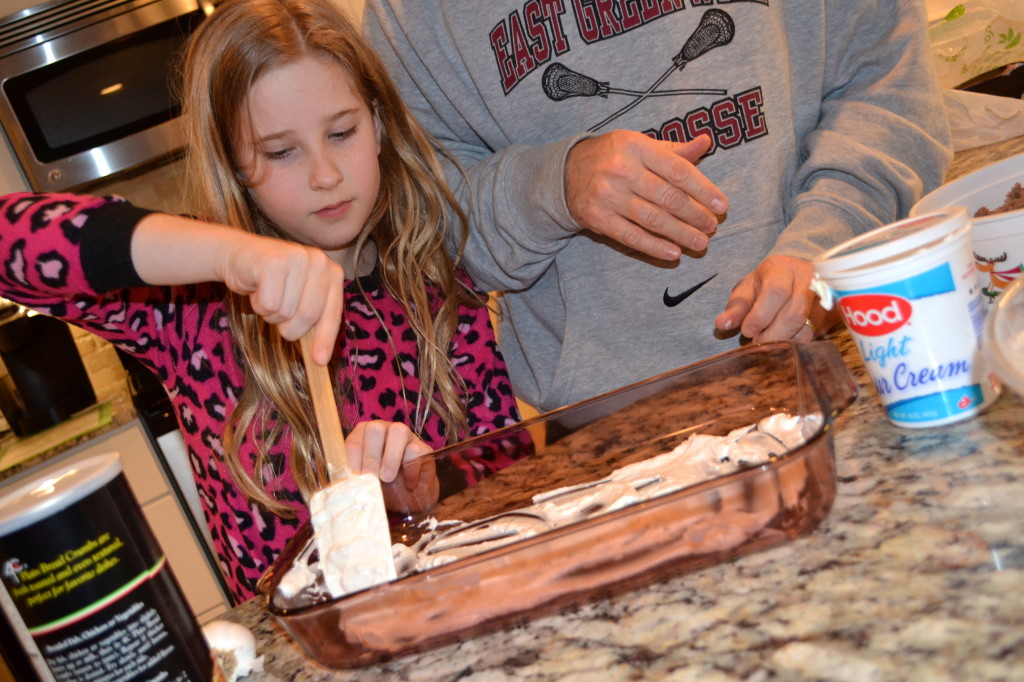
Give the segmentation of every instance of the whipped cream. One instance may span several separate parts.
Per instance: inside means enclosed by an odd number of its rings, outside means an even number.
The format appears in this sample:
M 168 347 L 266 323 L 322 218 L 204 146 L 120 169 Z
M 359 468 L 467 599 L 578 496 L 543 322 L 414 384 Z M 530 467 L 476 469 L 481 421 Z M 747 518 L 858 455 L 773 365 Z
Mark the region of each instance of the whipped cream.
M 531 506 L 470 524 L 447 522 L 431 529 L 415 545 L 396 551 L 396 557 L 401 555 L 402 574 L 424 570 L 535 535 L 541 532 L 611 512 L 752 466 L 764 463 L 800 446 L 819 429 L 822 422 L 821 415 L 795 416 L 779 413 L 735 430 L 724 436 L 693 434 L 671 451 L 621 467 L 601 480 L 557 489 L 535 495 Z
M 379 480 L 373 473 L 351 474 L 341 482 L 332 484 L 314 493 L 310 500 L 310 509 L 315 541 L 321 558 L 320 565 L 328 591 L 335 598 L 396 578 L 392 555 L 390 533 Z M 290 590 L 292 580 L 305 579 L 309 576 L 287 577 Z
M 427 518 L 418 524 L 422 534 L 414 545 L 397 543 L 392 546 L 393 566 L 398 576 L 420 572 L 540 534 L 552 529 L 607 513 L 749 467 L 760 465 L 801 446 L 822 427 L 822 415 L 794 416 L 780 412 L 721 436 L 694 433 L 670 451 L 621 467 L 602 479 L 578 485 L 563 487 L 534 495 L 529 506 L 472 522 Z M 314 600 L 325 595 L 315 579 L 319 572 L 312 556 L 312 547 L 307 547 L 280 582 L 278 589 L 282 596 L 290 597 L 307 587 Z

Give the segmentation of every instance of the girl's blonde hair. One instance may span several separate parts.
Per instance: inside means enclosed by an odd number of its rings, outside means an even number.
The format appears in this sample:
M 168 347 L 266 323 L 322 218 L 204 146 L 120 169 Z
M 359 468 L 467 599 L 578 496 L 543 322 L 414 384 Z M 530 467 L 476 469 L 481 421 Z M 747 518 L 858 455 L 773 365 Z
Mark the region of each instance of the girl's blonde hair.
M 346 16 L 328 0 L 228 0 L 203 22 L 189 42 L 184 68 L 183 99 L 189 152 L 186 167 L 189 196 L 201 216 L 263 235 L 288 238 L 261 214 L 247 191 L 242 170 L 252 152 L 253 133 L 247 106 L 249 89 L 261 75 L 304 56 L 331 57 L 349 73 L 359 94 L 379 118 L 381 133 L 381 184 L 377 202 L 356 245 L 357 256 L 369 242 L 376 248 L 382 285 L 403 304 L 418 341 L 420 385 L 412 428 L 419 433 L 429 413 L 438 414 L 450 443 L 465 435 L 467 426 L 463 387 L 452 367 L 448 352 L 456 329 L 459 306 L 479 307 L 484 302 L 460 281 L 446 246 L 453 221 L 457 226 L 458 254 L 466 244 L 467 220 L 447 185 L 432 139 L 411 116 L 380 60 Z M 247 298 L 229 293 L 225 296 L 230 328 L 245 375 L 245 386 L 225 428 L 224 456 L 239 486 L 249 497 L 280 516 L 293 516 L 293 510 L 267 491 L 268 479 L 278 475 L 268 449 L 288 428 L 292 438 L 291 471 L 305 499 L 327 480 L 302 364 L 295 343 L 285 341 L 261 318 L 251 312 Z M 247 472 L 237 453 L 247 434 L 258 434 L 253 472 Z M 428 283 L 441 294 L 439 309 L 427 294 Z M 333 376 L 337 376 L 343 360 L 332 361 Z

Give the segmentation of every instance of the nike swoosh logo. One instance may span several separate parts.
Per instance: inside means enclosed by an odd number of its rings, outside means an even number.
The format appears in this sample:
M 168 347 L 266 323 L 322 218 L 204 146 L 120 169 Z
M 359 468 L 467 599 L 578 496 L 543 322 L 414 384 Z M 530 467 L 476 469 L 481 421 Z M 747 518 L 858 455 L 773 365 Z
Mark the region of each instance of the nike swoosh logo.
M 670 295 L 667 287 L 663 295 L 663 302 L 668 307 L 675 307 L 706 284 L 717 275 L 717 272 L 703 281 L 684 291 L 674 296 Z

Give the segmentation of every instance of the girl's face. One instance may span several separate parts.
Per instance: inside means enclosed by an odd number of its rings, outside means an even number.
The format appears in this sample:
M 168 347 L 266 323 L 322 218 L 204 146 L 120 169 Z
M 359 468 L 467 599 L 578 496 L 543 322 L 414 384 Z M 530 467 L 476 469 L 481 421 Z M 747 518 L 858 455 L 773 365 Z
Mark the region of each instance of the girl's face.
M 278 228 L 298 242 L 324 249 L 352 277 L 356 275 L 353 248 L 374 206 L 379 189 L 380 178 L 378 160 L 380 149 L 379 121 L 359 94 L 348 71 L 330 58 L 308 56 L 269 71 L 256 80 L 248 94 L 247 104 L 254 133 L 254 146 L 247 159 L 240 159 L 252 196 L 264 213 Z

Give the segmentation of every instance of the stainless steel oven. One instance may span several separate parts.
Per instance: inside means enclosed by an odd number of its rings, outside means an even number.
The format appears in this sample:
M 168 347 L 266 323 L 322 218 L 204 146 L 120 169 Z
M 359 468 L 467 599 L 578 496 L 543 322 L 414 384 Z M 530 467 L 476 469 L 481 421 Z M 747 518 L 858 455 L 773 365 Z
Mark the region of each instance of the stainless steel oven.
M 0 123 L 29 186 L 41 192 L 72 189 L 171 154 L 181 149 L 180 106 L 175 96 L 182 47 L 197 24 L 214 9 L 214 0 L 54 0 L 0 19 Z

